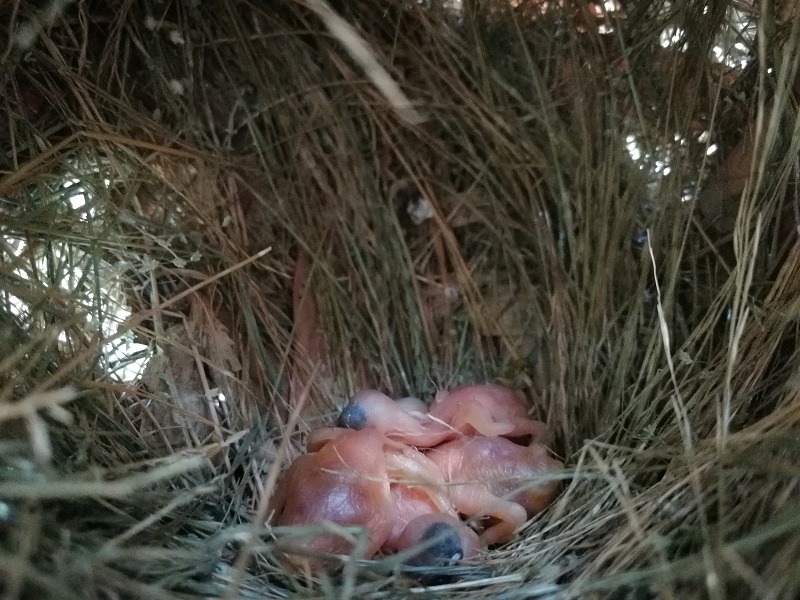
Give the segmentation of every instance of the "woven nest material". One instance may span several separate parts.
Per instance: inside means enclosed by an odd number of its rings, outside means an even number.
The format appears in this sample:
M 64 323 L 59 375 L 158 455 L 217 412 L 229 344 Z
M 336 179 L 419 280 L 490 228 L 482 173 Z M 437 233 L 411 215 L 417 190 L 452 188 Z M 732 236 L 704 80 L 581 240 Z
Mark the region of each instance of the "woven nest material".
M 2 3 L 0 145 L 0 586 L 5 598 L 390 598 L 796 598 L 800 593 L 800 389 L 797 384 L 800 248 L 797 243 L 797 74 L 800 16 L 792 3 L 707 2 L 442 2 L 98 1 Z M 353 392 L 367 387 L 427 401 L 441 388 L 492 380 L 523 392 L 532 416 L 548 422 L 556 455 L 566 464 L 560 497 L 507 543 L 449 571 L 449 581 L 426 589 L 388 556 L 372 561 L 347 560 L 338 575 L 287 573 L 275 555 L 276 531 L 264 525 L 265 502 L 286 464 L 302 453 L 308 431 L 328 424 Z

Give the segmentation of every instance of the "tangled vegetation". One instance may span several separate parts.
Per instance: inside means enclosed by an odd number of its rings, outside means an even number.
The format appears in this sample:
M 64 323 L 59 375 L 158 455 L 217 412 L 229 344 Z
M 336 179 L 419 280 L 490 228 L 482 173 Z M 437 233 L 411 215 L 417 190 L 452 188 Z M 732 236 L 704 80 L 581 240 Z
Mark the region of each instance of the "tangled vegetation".
M 546 598 L 796 598 L 800 592 L 800 389 L 798 385 L 800 304 L 797 77 L 800 13 L 791 2 L 625 0 L 617 2 L 345 0 L 101 1 L 49 0 L 0 4 L 0 340 L 0 586 L 6 598 L 384 598 L 395 597 Z M 368 387 L 429 400 L 442 386 L 498 380 L 521 390 L 554 434 L 553 450 L 566 465 L 562 494 L 549 510 L 531 520 L 513 541 L 453 570 L 453 581 L 427 588 L 400 572 L 395 558 L 348 562 L 338 577 L 287 574 L 272 553 L 277 532 L 264 525 L 265 499 L 311 428 L 327 423 L 355 390 Z

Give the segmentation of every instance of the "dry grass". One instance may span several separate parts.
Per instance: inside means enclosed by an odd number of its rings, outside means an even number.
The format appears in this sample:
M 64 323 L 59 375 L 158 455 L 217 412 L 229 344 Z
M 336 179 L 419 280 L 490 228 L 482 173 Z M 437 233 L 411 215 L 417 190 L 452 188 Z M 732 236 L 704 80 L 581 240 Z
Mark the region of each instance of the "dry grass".
M 735 3 L 625 3 L 625 16 L 609 16 L 614 32 L 601 35 L 580 2 L 539 14 L 531 5 L 512 12 L 496 3 L 471 3 L 462 20 L 433 2 L 334 2 L 336 22 L 324 3 L 231 2 L 156 2 L 8 3 L 0 7 L 3 24 L 0 209 L 0 583 L 6 598 L 143 598 L 428 597 L 795 598 L 800 591 L 798 316 L 800 253 L 796 235 L 798 121 L 794 97 L 800 18 L 781 7 L 753 18 L 759 35 L 737 37 L 730 24 Z M 303 433 L 325 421 L 360 386 L 429 398 L 438 387 L 499 378 L 526 391 L 534 414 L 547 419 L 567 469 L 563 494 L 551 509 L 527 525 L 516 541 L 458 569 L 456 582 L 426 589 L 398 573 L 397 558 L 347 563 L 341 577 L 298 577 L 282 572 L 271 552 L 276 531 L 258 526 L 265 497 L 285 463 L 302 450 Z M 711 60 L 720 38 L 746 58 L 732 70 Z M 663 49 L 659 36 L 669 26 L 685 32 L 680 43 Z M 132 352 L 155 353 L 143 373 L 134 374 Z M 313 289 L 315 305 L 298 303 L 298 283 Z M 638 139 L 645 157 L 631 159 L 630 135 Z M 408 206 L 424 209 L 421 223 L 409 218 Z

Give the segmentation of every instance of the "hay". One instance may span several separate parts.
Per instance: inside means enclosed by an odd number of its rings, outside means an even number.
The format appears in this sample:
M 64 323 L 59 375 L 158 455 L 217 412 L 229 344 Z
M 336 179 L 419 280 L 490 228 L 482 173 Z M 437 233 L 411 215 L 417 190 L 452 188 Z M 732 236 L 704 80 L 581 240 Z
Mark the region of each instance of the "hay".
M 794 103 L 800 21 L 792 3 L 629 3 L 596 19 L 585 4 L 467 2 L 461 10 L 434 2 L 342 2 L 326 3 L 220 2 L 3 3 L 0 230 L 0 582 L 6 598 L 138 598 L 433 597 L 796 598 L 800 592 L 798 317 L 800 254 L 796 236 L 797 119 Z M 534 415 L 547 419 L 567 469 L 563 494 L 552 508 L 529 523 L 515 541 L 459 568 L 454 582 L 424 589 L 398 572 L 397 560 L 349 561 L 339 578 L 285 574 L 272 554 L 276 532 L 260 525 L 265 497 L 285 463 L 302 451 L 304 432 L 327 421 L 352 391 L 364 386 L 430 398 L 438 387 L 498 379 L 525 391 Z

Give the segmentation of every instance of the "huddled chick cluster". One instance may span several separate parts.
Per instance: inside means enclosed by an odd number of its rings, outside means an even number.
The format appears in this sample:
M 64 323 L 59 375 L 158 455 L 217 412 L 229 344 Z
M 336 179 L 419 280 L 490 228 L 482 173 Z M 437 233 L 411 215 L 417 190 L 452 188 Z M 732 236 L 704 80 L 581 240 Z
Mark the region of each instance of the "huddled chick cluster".
M 341 412 L 336 427 L 320 429 L 310 433 L 306 454 L 296 459 L 281 478 L 270 501 L 270 523 L 280 526 L 323 524 L 363 527 L 367 537 L 359 557 L 369 559 L 380 553 L 392 553 L 419 548 L 406 563 L 421 566 L 443 566 L 477 555 L 481 548 L 509 541 L 528 518 L 550 506 L 558 491 L 558 481 L 543 476 L 564 466 L 548 453 L 546 424 L 528 418 L 524 399 L 514 391 L 498 385 L 490 384 L 462 387 L 438 393 L 429 410 L 418 398 L 392 399 L 376 390 L 358 392 Z M 321 568 L 326 564 L 318 558 L 324 554 L 353 554 L 354 539 L 333 530 L 282 545 L 283 560 L 294 569 Z

